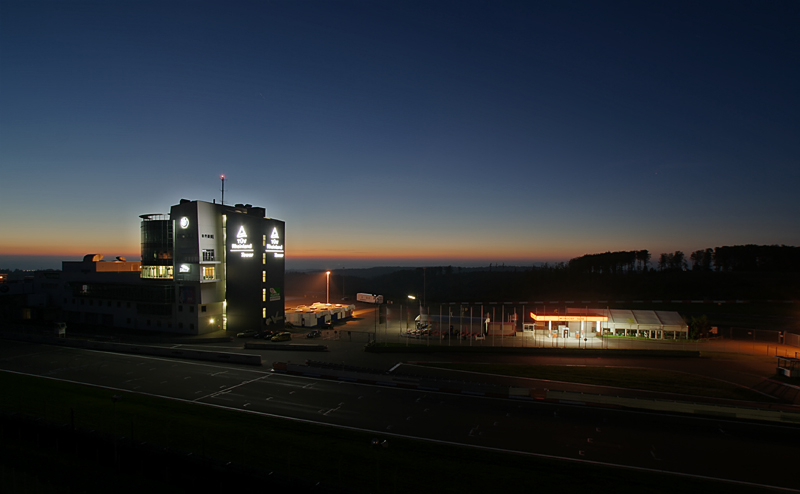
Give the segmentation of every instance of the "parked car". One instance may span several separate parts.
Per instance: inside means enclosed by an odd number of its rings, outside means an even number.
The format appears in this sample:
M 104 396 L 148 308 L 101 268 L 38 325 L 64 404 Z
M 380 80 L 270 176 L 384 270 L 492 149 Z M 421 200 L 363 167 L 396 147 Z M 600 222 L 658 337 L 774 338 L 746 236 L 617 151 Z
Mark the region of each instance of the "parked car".
M 243 338 L 256 337 L 257 332 L 253 330 L 251 330 L 247 331 L 241 332 L 236 335 L 239 338 Z
M 318 330 L 313 330 L 306 334 L 307 339 L 308 338 L 314 338 L 319 337 L 321 336 L 321 332 Z
M 277 342 L 282 341 L 286 341 L 291 340 L 291 333 L 287 332 L 281 332 L 277 334 L 273 336 L 272 335 L 271 341 Z

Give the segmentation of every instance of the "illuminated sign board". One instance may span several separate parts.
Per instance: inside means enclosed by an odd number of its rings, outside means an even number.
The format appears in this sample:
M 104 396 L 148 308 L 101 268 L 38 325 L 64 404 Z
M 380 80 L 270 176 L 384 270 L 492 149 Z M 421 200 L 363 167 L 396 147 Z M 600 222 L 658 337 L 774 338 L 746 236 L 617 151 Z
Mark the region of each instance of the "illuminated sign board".
M 232 243 L 230 249 L 231 253 L 238 252 L 242 258 L 252 258 L 254 254 L 252 243 L 248 242 L 248 236 L 245 230 L 244 226 L 240 226 L 236 236 L 236 243 Z
M 190 265 L 186 264 L 181 264 L 179 267 L 179 272 L 182 273 L 189 273 L 190 271 Z
M 284 247 L 281 241 L 280 236 L 278 232 L 276 227 L 273 227 L 272 231 L 270 235 L 270 242 L 265 244 L 265 252 L 272 252 L 276 258 L 284 257 Z
M 184 229 L 188 228 L 190 223 L 188 217 L 181 217 L 180 220 L 180 226 L 183 230 Z
M 279 288 L 269 288 L 269 299 L 271 302 L 274 301 L 280 301 L 281 299 L 281 289 Z
M 534 313 L 530 313 L 531 318 L 536 321 L 547 321 L 570 322 L 578 322 L 582 321 L 591 322 L 608 322 L 608 316 L 578 315 L 537 315 Z

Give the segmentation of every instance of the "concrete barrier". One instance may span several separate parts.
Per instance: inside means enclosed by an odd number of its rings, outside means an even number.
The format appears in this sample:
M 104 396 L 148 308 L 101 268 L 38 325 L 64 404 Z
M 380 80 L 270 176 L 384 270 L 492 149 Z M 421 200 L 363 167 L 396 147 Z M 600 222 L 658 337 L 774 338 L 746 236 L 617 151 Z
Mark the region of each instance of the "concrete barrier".
M 508 388 L 504 386 L 499 386 L 489 383 L 462 381 L 445 380 L 421 376 L 398 375 L 389 371 L 344 365 L 307 361 L 313 365 L 294 364 L 287 362 L 273 362 L 273 371 L 281 373 L 364 384 L 389 387 L 478 396 L 483 396 L 501 398 L 508 398 Z
M 1 333 L 3 338 L 36 343 L 113 352 L 187 359 L 260 366 L 262 365 L 261 356 L 226 352 L 216 352 L 201 350 L 180 349 L 106 342 L 49 337 L 36 335 L 27 335 L 16 333 Z
M 568 403 L 620 407 L 644 410 L 684 413 L 705 416 L 722 417 L 732 419 L 754 420 L 797 424 L 800 423 L 800 413 L 781 410 L 768 410 L 738 406 L 717 405 L 713 404 L 631 398 L 555 390 L 548 390 L 546 396 L 547 400 Z
M 308 351 L 323 352 L 328 351 L 328 347 L 326 345 L 314 344 L 300 344 L 278 343 L 254 342 L 247 342 L 244 346 L 245 349 L 273 350 L 296 351 Z
M 375 353 L 428 354 L 436 353 L 469 354 L 505 354 L 539 356 L 579 357 L 586 358 L 700 358 L 700 351 L 681 350 L 615 349 L 540 348 L 488 346 L 451 346 L 436 344 L 428 346 L 416 345 L 407 346 L 374 344 L 364 346 L 365 352 Z

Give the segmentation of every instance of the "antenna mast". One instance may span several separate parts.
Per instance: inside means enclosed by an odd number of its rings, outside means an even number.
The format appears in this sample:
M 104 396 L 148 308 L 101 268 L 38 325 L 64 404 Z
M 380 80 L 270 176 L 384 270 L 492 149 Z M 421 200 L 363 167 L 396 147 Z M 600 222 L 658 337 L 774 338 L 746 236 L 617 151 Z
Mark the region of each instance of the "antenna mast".
M 224 186 L 225 184 L 225 178 L 224 174 L 222 175 L 221 176 L 221 204 L 224 205 L 224 194 L 225 190 Z

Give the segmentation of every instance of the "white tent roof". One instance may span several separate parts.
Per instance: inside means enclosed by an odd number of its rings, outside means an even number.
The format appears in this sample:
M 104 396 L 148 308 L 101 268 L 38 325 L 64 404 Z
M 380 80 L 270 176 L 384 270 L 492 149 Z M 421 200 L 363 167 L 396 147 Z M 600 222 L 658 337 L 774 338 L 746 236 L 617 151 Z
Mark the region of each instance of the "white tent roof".
M 671 331 L 685 331 L 689 328 L 679 313 L 670 311 L 635 310 L 619 309 L 590 309 L 568 308 L 567 313 L 573 315 L 585 314 L 590 315 L 604 315 L 609 317 L 608 323 L 600 323 L 604 327 L 623 329 L 663 329 Z

